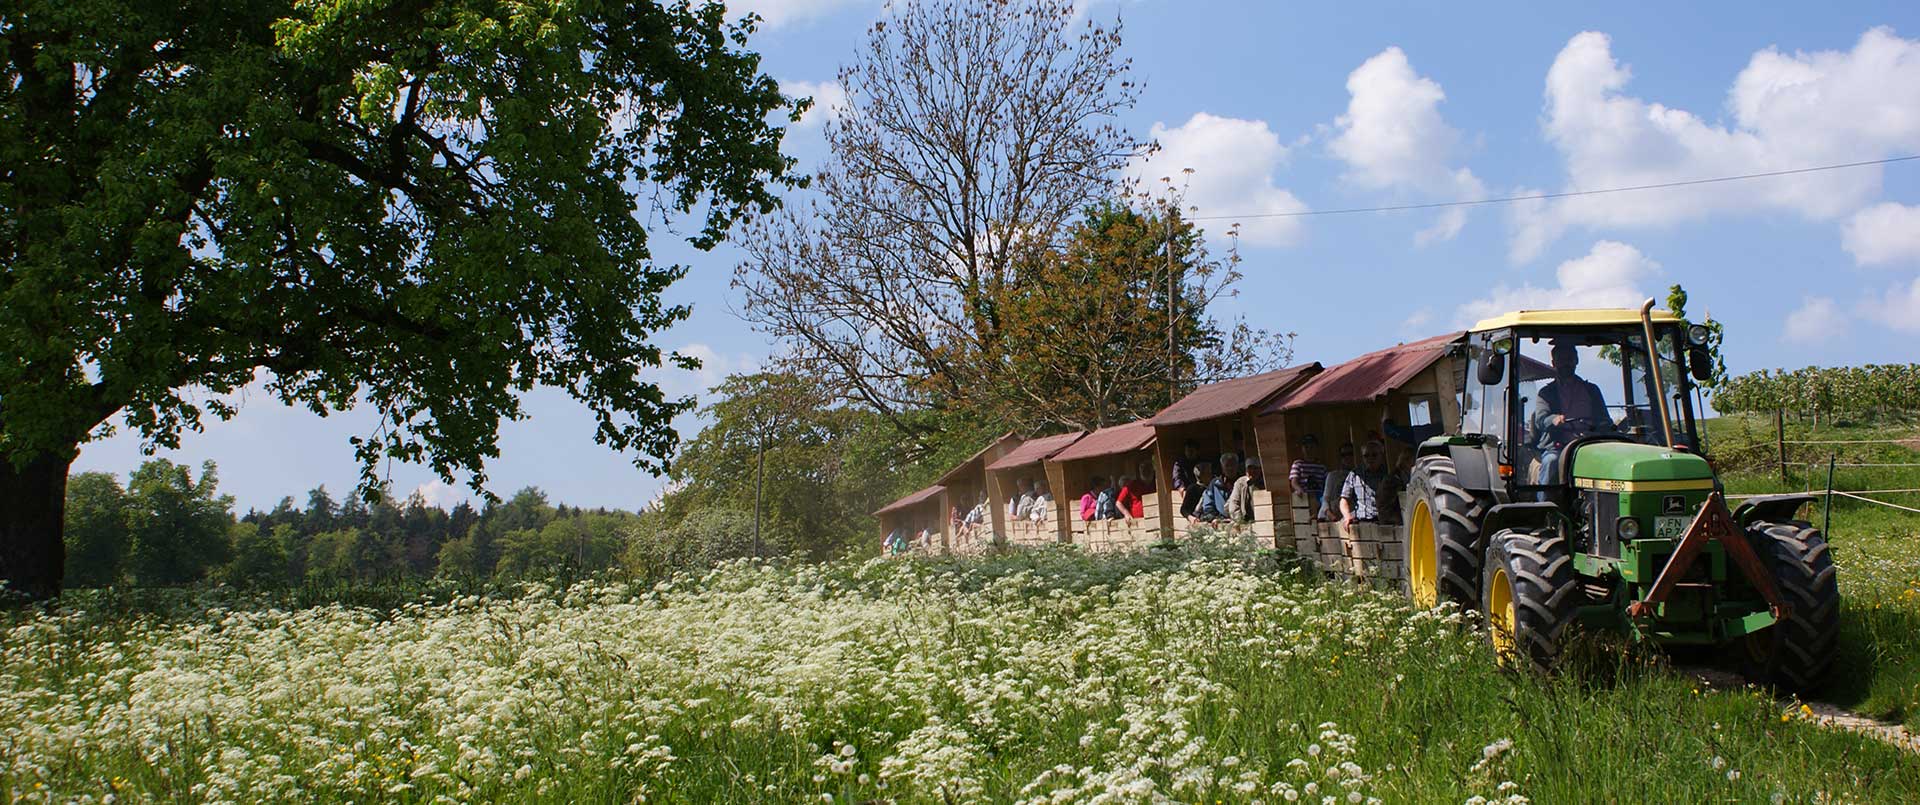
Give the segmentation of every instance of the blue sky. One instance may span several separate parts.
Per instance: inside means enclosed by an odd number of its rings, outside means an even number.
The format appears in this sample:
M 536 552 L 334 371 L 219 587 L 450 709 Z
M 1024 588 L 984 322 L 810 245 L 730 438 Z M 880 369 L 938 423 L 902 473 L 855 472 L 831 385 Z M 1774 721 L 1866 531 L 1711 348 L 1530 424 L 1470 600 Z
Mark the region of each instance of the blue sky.
M 1920 154 L 1920 6 L 1901 4 L 1612 3 L 1581 10 L 1562 4 L 1281 4 L 1090 0 L 1088 16 L 1124 19 L 1126 51 L 1146 89 L 1123 123 L 1164 149 L 1130 171 L 1145 180 L 1193 168 L 1189 198 L 1203 216 L 1336 209 L 1643 184 Z M 1683 282 L 1700 308 L 1727 324 L 1727 362 L 1731 370 L 1920 359 L 1920 162 L 1685 189 L 1442 211 L 1241 220 L 1244 281 L 1220 312 L 1297 334 L 1296 358 L 1330 363 L 1404 339 L 1443 332 L 1499 308 L 1631 303 Z M 348 438 L 374 426 L 365 410 L 320 418 L 250 393 L 237 419 L 185 435 L 173 461 L 214 460 L 241 507 L 263 507 L 321 484 L 343 494 L 358 478 Z M 642 507 L 663 485 L 592 440 L 592 419 L 558 392 L 536 392 L 527 400 L 529 419 L 506 426 L 488 484 L 499 495 L 536 484 L 558 502 L 622 508 Z M 882 8 L 869 0 L 751 0 L 768 22 L 752 42 L 781 83 L 825 102 L 789 136 L 788 151 L 810 167 L 824 152 L 819 126 L 839 94 L 832 80 Z M 663 344 L 707 361 L 704 371 L 661 373 L 669 392 L 695 395 L 727 373 L 754 367 L 773 346 L 736 317 L 728 287 L 737 252 L 700 253 L 660 238 L 659 255 L 693 266 L 670 297 L 694 304 L 694 317 L 661 337 Z M 124 433 L 84 447 L 74 469 L 126 473 L 142 460 L 138 438 Z M 469 494 L 418 467 L 395 465 L 385 472 L 394 488 L 449 504 Z M 690 416 L 678 423 L 689 437 L 700 424 Z

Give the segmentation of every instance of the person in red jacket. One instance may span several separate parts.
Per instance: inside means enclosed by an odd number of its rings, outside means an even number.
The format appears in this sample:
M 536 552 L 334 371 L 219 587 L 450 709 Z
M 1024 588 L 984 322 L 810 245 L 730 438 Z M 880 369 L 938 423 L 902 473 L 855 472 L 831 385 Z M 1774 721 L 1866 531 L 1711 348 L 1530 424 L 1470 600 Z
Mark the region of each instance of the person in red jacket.
M 1120 488 L 1117 501 L 1122 512 L 1128 519 L 1139 519 L 1144 517 L 1144 507 L 1143 496 L 1152 492 L 1152 484 L 1132 476 L 1123 475 L 1120 479 Z

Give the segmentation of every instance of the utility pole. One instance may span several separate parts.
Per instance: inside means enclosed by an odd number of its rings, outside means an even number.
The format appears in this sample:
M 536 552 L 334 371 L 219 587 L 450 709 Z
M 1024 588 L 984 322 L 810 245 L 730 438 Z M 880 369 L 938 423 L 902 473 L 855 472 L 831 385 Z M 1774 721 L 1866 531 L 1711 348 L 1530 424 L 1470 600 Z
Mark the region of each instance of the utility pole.
M 1167 228 L 1165 249 L 1168 290 L 1167 308 L 1168 312 L 1168 382 L 1169 404 L 1177 401 L 1178 387 L 1175 329 L 1177 296 L 1174 266 L 1173 238 L 1174 230 L 1173 214 L 1174 206 L 1170 200 L 1166 205 L 1163 214 L 1166 220 Z
M 758 449 L 757 467 L 755 488 L 754 527 L 754 555 L 756 559 L 762 556 L 761 520 L 762 514 L 762 493 L 764 474 L 766 445 L 764 433 L 757 441 Z

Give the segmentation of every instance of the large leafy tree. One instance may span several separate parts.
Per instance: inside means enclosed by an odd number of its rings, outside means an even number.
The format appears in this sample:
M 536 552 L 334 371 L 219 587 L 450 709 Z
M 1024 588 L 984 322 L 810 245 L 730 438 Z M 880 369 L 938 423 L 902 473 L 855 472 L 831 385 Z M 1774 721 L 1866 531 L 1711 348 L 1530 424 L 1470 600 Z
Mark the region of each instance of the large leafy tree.
M 641 371 L 669 360 L 650 337 L 688 312 L 660 298 L 684 268 L 653 261 L 646 225 L 691 216 L 690 241 L 709 248 L 746 212 L 772 210 L 778 185 L 792 180 L 775 112 L 798 113 L 743 45 L 751 23 L 728 23 L 721 3 L 667 0 L 13 0 L 0 9 L 0 328 L 0 579 L 32 598 L 56 595 L 62 575 L 62 489 L 77 445 L 100 434 L 116 413 L 155 446 L 172 447 L 206 415 L 234 415 L 223 394 L 259 380 L 274 399 L 324 412 L 364 404 L 379 412 L 379 427 L 354 440 L 368 480 L 384 457 L 427 463 L 445 479 L 464 471 L 479 488 L 501 419 L 520 417 L 519 393 L 541 384 L 565 389 L 595 413 L 599 440 L 660 468 L 677 442 L 669 421 L 691 403 L 667 398 Z
M 984 381 L 998 406 L 999 419 L 1027 432 L 1060 425 L 1091 430 L 1149 416 L 1195 385 L 1276 368 L 1291 358 L 1290 337 L 1248 327 L 1244 322 L 1223 323 L 1208 313 L 1212 302 L 1231 293 L 1239 276 L 1235 254 L 1220 260 L 1209 255 L 1202 232 L 1181 214 L 1176 198 L 1159 202 L 1136 199 L 1111 200 L 1091 207 L 1069 229 L 1062 247 L 1036 254 L 999 296 L 1003 335 L 995 356 L 996 371 Z
M 177 585 L 197 581 L 229 558 L 233 497 L 217 495 L 218 479 L 214 462 L 205 462 L 196 480 L 188 467 L 160 459 L 148 461 L 133 473 L 128 484 L 127 509 L 131 542 L 127 560 L 128 576 L 141 585 Z
M 64 540 L 67 553 L 66 582 L 69 586 L 101 587 L 116 583 L 123 575 L 124 563 L 131 539 L 125 491 L 114 476 L 99 472 L 85 472 L 73 476 L 66 487 L 65 531 Z

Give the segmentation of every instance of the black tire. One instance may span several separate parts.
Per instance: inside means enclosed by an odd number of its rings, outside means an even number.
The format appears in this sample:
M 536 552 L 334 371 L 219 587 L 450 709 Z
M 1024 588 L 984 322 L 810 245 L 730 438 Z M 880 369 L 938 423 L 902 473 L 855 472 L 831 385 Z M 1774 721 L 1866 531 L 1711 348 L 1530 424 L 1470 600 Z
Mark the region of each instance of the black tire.
M 1544 673 L 1553 670 L 1560 661 L 1580 599 L 1570 548 L 1565 537 L 1550 531 L 1536 533 L 1509 529 L 1494 535 L 1486 559 L 1482 596 L 1490 639 L 1502 655 L 1502 661 Z M 1511 606 L 1498 606 L 1504 597 Z M 1509 585 L 1504 596 L 1498 586 Z
M 1406 513 L 1404 556 L 1409 565 L 1409 592 L 1418 603 L 1431 604 L 1452 601 L 1466 611 L 1479 608 L 1481 589 L 1480 571 L 1484 549 L 1481 525 L 1488 508 L 1486 500 L 1461 487 L 1450 456 L 1430 455 L 1417 460 L 1409 481 L 1409 491 L 1414 501 L 1413 510 Z M 1416 582 L 1412 569 L 1417 551 L 1429 551 L 1434 560 L 1433 590 L 1415 589 Z
M 1800 520 L 1778 523 L 1756 521 L 1747 528 L 1747 538 L 1771 569 L 1777 587 L 1791 610 L 1787 618 L 1773 627 L 1747 637 L 1744 642 L 1754 677 L 1797 692 L 1816 692 L 1825 681 L 1835 658 L 1840 620 L 1840 595 L 1828 544 L 1819 530 Z

